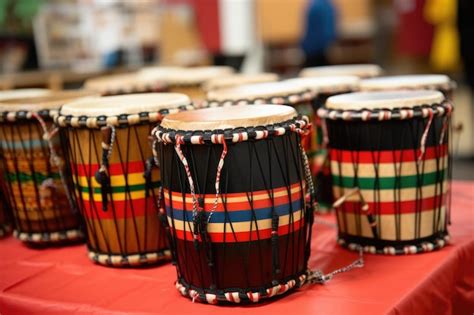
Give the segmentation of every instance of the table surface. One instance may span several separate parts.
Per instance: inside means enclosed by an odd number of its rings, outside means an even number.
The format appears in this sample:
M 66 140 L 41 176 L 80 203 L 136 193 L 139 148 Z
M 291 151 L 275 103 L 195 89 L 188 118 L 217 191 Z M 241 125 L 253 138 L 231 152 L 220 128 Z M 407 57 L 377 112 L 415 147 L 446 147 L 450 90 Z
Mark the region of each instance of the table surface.
M 59 248 L 41 249 L 30 249 L 11 237 L 0 241 L 0 313 L 5 314 L 223 314 L 289 314 L 294 311 L 300 314 L 414 314 L 474 314 L 474 182 L 453 182 L 452 224 L 450 230 L 452 244 L 439 251 L 419 255 L 395 256 L 365 255 L 365 267 L 341 274 L 325 285 L 308 285 L 285 296 L 258 304 L 227 306 L 216 306 L 192 302 L 179 294 L 173 285 L 176 278 L 175 268 L 169 264 L 143 269 L 121 269 L 99 266 L 88 260 L 85 247 L 81 245 Z M 319 223 L 314 225 L 314 237 L 312 245 L 312 254 L 309 265 L 327 272 L 347 264 L 354 260 L 357 255 L 340 247 L 335 243 L 336 233 L 335 228 Z M 326 215 L 321 219 L 334 220 L 334 216 Z

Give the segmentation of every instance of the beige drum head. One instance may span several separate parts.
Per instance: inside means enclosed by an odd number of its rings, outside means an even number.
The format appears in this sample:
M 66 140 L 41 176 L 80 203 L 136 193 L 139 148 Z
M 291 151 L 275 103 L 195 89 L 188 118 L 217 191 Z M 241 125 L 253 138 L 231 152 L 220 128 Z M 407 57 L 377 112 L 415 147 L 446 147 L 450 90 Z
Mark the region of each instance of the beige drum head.
M 251 84 L 269 82 L 273 82 L 278 81 L 278 75 L 273 73 L 260 73 L 256 74 L 235 74 L 223 77 L 215 78 L 207 81 L 204 86 L 206 91 L 208 91 L 232 87 L 247 84 Z
M 339 110 L 359 110 L 366 109 L 370 110 L 377 109 L 385 109 L 410 108 L 426 104 L 432 105 L 441 103 L 445 99 L 443 94 L 441 92 L 432 90 L 409 90 L 405 91 L 396 91 L 374 92 L 363 92 L 343 94 L 328 98 L 325 108 Z
M 303 94 L 307 89 L 303 87 L 281 81 L 281 82 L 260 83 L 243 85 L 235 87 L 211 91 L 208 94 L 208 101 L 218 101 L 216 102 L 225 101 L 252 100 L 257 99 L 265 99 L 269 98 Z
M 156 112 L 162 109 L 173 109 L 182 106 L 186 106 L 190 105 L 190 100 L 186 95 L 174 93 L 146 93 L 139 94 L 99 97 L 85 98 L 65 104 L 61 109 L 60 114 L 63 116 L 71 116 L 75 117 L 84 116 L 92 117 L 105 116 L 117 116 L 123 114 L 137 114 L 145 112 Z
M 140 73 L 128 73 L 124 74 L 108 75 L 89 79 L 84 83 L 84 88 L 92 91 L 96 91 L 102 94 L 111 93 L 127 93 L 137 91 L 144 91 L 152 86 L 160 86 L 165 85 L 164 80 L 156 77 L 147 75 Z
M 242 105 L 226 107 L 221 107 L 202 109 L 193 111 L 183 112 L 166 116 L 161 123 L 161 127 L 170 129 L 191 131 L 200 130 L 211 130 L 231 128 L 259 126 L 269 125 L 283 122 L 294 118 L 297 114 L 293 107 L 281 105 L 266 105 Z
M 360 86 L 362 91 L 394 90 L 409 89 L 436 89 L 445 90 L 450 89 L 450 83 L 451 81 L 449 77 L 445 75 L 403 75 L 401 76 L 389 76 L 369 79 L 361 80 Z
M 98 94 L 89 91 L 81 90 L 75 91 L 66 91 L 54 92 L 50 91 L 46 96 L 36 96 L 20 98 L 16 98 L 5 100 L 0 101 L 0 112 L 14 112 L 25 111 L 36 112 L 44 110 L 57 110 L 63 105 L 68 102 L 72 101 L 76 99 L 90 96 Z
M 211 79 L 230 75 L 234 73 L 233 68 L 225 66 L 210 66 L 206 67 L 202 67 L 184 68 L 180 71 L 173 71 L 167 75 L 166 83 L 173 85 L 200 85 Z
M 37 97 L 46 96 L 50 94 L 52 90 L 44 89 L 39 89 L 33 88 L 31 89 L 24 89 L 6 90 L 0 91 L 0 103 L 4 100 L 9 100 L 25 98 L 32 97 Z
M 357 76 L 361 78 L 366 78 L 379 76 L 383 72 L 380 66 L 373 64 L 353 64 L 351 65 L 338 65 L 326 66 L 307 68 L 303 69 L 300 74 L 301 77 L 325 76 L 348 75 L 352 75 Z
M 329 76 L 325 77 L 311 77 L 295 78 L 282 81 L 290 84 L 294 84 L 310 90 L 316 93 L 337 93 L 353 91 L 358 90 L 359 86 L 360 79 L 356 76 Z

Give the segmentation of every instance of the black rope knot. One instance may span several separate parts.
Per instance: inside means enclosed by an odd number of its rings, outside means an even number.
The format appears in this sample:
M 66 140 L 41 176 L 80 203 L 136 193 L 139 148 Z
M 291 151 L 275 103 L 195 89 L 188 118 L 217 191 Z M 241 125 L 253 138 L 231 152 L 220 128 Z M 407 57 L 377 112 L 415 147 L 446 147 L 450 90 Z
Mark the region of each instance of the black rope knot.
M 108 207 L 108 194 L 111 193 L 111 187 L 110 178 L 107 173 L 106 169 L 101 168 L 95 173 L 95 177 L 96 181 L 100 184 L 101 188 L 102 203 L 102 207 L 103 211 L 107 211 Z
M 152 172 L 154 167 L 157 166 L 156 163 L 155 158 L 151 157 L 146 160 L 145 167 L 144 175 L 143 176 L 145 180 L 145 196 L 147 199 L 150 195 L 150 189 L 152 189 Z

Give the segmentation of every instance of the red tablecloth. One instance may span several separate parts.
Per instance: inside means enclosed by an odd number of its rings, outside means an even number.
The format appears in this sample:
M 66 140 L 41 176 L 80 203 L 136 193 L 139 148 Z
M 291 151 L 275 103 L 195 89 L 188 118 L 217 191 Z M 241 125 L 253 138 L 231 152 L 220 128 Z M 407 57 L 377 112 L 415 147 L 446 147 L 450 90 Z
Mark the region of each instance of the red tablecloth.
M 474 314 L 474 182 L 455 182 L 453 186 L 453 204 L 451 234 L 453 243 L 440 251 L 412 256 L 389 256 L 365 255 L 366 267 L 335 277 L 329 284 L 307 286 L 281 298 L 260 304 L 243 306 L 217 306 L 195 303 L 181 296 L 174 287 L 175 269 L 169 264 L 147 269 L 116 269 L 95 265 L 87 259 L 85 246 L 78 246 L 40 250 L 29 249 L 13 238 L 0 240 L 0 311 L 1 315 L 16 314 L 189 314 L 325 314 Z M 317 223 L 315 230 L 310 267 L 329 271 L 349 263 L 356 257 L 355 253 L 343 249 L 335 244 L 335 229 Z

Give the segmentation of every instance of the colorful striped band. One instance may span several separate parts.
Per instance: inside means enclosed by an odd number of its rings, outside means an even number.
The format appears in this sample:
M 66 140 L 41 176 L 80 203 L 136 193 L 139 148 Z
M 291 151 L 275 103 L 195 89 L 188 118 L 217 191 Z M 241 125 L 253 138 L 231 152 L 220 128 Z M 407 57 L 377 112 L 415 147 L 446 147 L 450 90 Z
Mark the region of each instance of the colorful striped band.
M 271 191 L 257 191 L 246 193 L 234 193 L 221 195 L 210 221 L 207 225 L 207 231 L 212 242 L 246 242 L 272 238 L 272 218 L 275 213 L 278 217 L 278 235 L 284 235 L 295 232 L 304 226 L 304 184 L 296 183 L 289 187 L 282 187 L 276 188 Z M 169 225 L 178 239 L 192 241 L 194 227 L 193 223 L 192 198 L 191 194 L 184 194 L 164 190 L 165 204 Z M 215 196 L 211 194 L 205 194 L 202 199 L 214 200 Z M 211 202 L 204 202 L 205 207 L 204 211 L 209 211 L 212 206 Z

